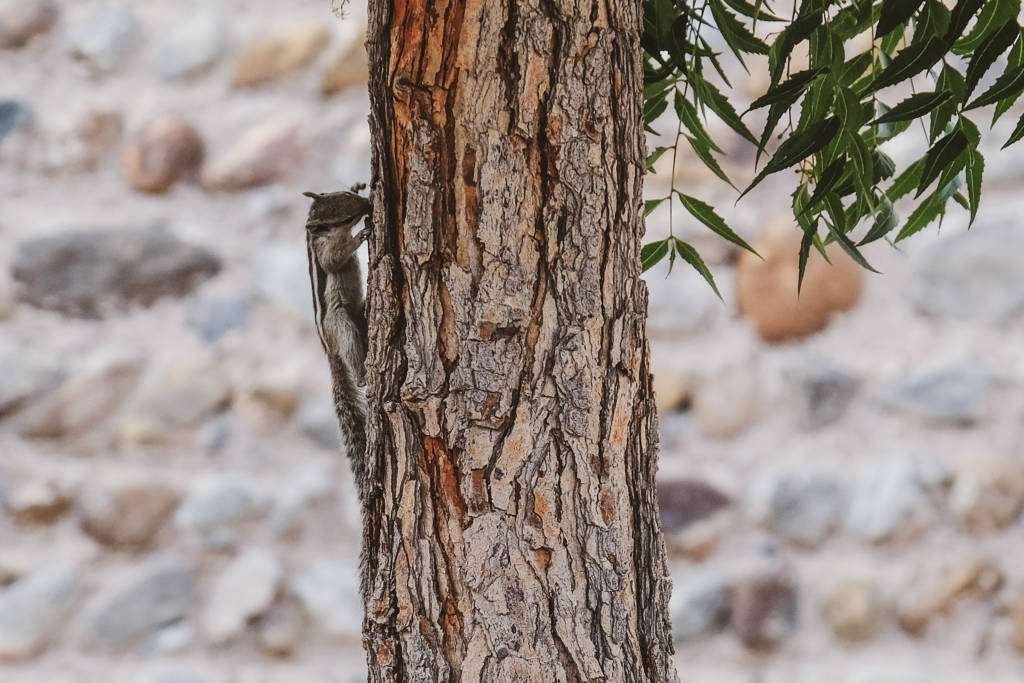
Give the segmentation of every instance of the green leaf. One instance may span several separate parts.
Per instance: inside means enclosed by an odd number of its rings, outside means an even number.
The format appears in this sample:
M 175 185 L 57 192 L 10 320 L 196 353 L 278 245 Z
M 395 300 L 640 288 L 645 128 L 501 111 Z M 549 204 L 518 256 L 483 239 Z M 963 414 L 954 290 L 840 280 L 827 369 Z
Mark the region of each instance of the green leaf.
M 879 181 L 891 178 L 895 171 L 895 162 L 889 156 L 875 148 L 872 152 L 872 158 L 874 175 Z
M 930 38 L 940 38 L 944 44 L 949 45 L 945 38 L 951 23 L 951 12 L 941 0 L 927 0 L 923 9 L 915 22 L 915 31 L 911 44 L 920 46 Z
M 982 184 L 982 179 L 985 165 L 983 156 L 976 147 L 972 147 L 968 151 L 966 162 L 965 173 L 969 201 L 970 213 L 970 224 L 973 224 L 977 214 L 980 203 Z
M 898 53 L 889 65 L 876 78 L 871 84 L 867 91 L 872 92 L 908 79 L 924 71 L 932 66 L 946 54 L 946 44 L 941 38 L 931 37 L 922 45 L 913 44 Z
M 862 76 L 872 65 L 874 58 L 873 54 L 870 50 L 854 57 L 847 61 L 839 71 L 838 76 L 839 82 L 843 85 L 850 86 Z
M 721 34 L 739 61 L 743 64 L 743 54 L 767 54 L 769 50 L 768 46 L 750 32 L 736 16 L 729 11 L 720 0 L 710 0 L 709 5 L 716 24 Z
M 897 30 L 892 30 L 882 37 L 880 47 L 879 60 L 884 68 L 886 65 L 885 59 L 892 57 L 896 49 L 904 39 L 908 22 L 903 22 L 897 26 Z
M 937 142 L 930 148 L 925 157 L 921 180 L 918 185 L 915 197 L 920 196 L 924 191 L 939 175 L 947 166 L 951 165 L 966 148 L 968 141 L 962 130 L 957 129 Z
M 966 97 L 969 97 L 974 90 L 982 76 L 986 73 L 999 56 L 1012 46 L 1019 34 L 1019 29 L 1015 21 L 1011 20 L 998 30 L 991 34 L 974 53 L 966 72 Z
M 843 130 L 852 131 L 857 131 L 864 122 L 863 108 L 855 94 L 849 89 L 835 83 L 834 88 L 836 92 L 836 113 L 840 121 Z
M 725 72 L 720 62 L 717 57 L 717 53 L 712 50 L 710 45 L 704 37 L 698 36 L 702 46 L 708 53 L 707 57 L 720 77 L 727 87 L 733 87 Z M 698 61 L 698 71 L 700 67 L 700 63 Z
M 698 272 L 712 288 L 718 297 L 722 298 L 712 275 L 710 271 L 695 249 L 687 243 L 673 237 L 674 243 L 674 251 Z
M 834 116 L 811 125 L 807 130 L 796 133 L 782 143 L 771 159 L 741 195 L 741 197 L 747 193 L 768 175 L 783 170 L 825 147 L 839 131 L 840 125 L 838 118 Z
M 852 176 L 858 193 L 858 198 L 865 202 L 866 208 L 873 209 L 874 205 L 872 190 L 874 179 L 873 173 L 874 167 L 870 152 L 860 136 L 850 130 L 843 134 L 848 141 L 849 156 L 853 170 Z
M 669 150 L 673 148 L 665 146 L 657 146 L 648 156 L 646 162 L 646 167 L 649 172 L 654 172 L 654 164 Z
M 881 7 L 881 11 L 876 30 L 876 37 L 884 36 L 901 24 L 911 18 L 925 0 L 885 0 Z
M 819 79 L 813 83 L 807 91 L 801 106 L 801 112 L 796 132 L 801 132 L 808 129 L 812 125 L 819 122 L 825 118 L 833 102 L 835 95 L 832 85 L 828 79 Z
M 936 92 L 924 92 L 913 95 L 900 103 L 883 115 L 871 122 L 871 125 L 909 120 L 923 116 L 952 97 L 953 93 L 947 90 Z
M 1024 69 L 1024 29 L 1022 29 L 1016 43 L 1010 53 L 1007 59 L 1007 72 Z M 1008 110 L 1012 107 L 1018 96 L 1012 96 L 999 101 L 996 106 L 992 121 L 992 125 Z
M 729 227 L 710 205 L 696 198 L 677 191 L 677 195 L 685 208 L 695 217 L 716 234 L 748 251 L 757 255 L 756 251 L 744 240 Z
M 855 1 L 837 11 L 828 24 L 830 29 L 843 43 L 868 30 L 877 18 L 877 14 L 874 10 L 871 0 L 853 0 Z
M 953 99 L 939 105 L 931 114 L 929 132 L 929 142 L 934 142 L 938 137 L 946 132 L 953 115 L 956 111 L 958 102 L 964 102 L 966 97 L 966 83 L 963 76 L 955 69 L 948 65 L 944 65 L 936 84 L 936 90 L 946 90 L 953 93 Z
M 659 262 L 667 255 L 669 248 L 669 238 L 646 244 L 641 248 L 641 262 L 642 272 L 646 271 Z
M 923 158 L 916 161 L 901 173 L 886 192 L 886 196 L 890 201 L 895 202 L 908 194 L 919 184 L 924 165 L 924 160 Z
M 898 225 L 898 217 L 895 211 L 892 201 L 887 197 L 883 196 L 881 203 L 875 215 L 875 220 L 870 230 L 858 244 L 858 246 L 862 246 L 878 240 L 891 232 Z
M 684 136 L 687 140 L 694 151 L 707 168 L 712 171 L 715 175 L 728 184 L 736 189 L 724 171 L 711 153 L 709 147 L 701 141 L 689 136 Z
M 743 137 L 757 146 L 758 141 L 743 123 L 732 104 L 715 86 L 706 80 L 700 79 L 704 104 L 720 117 L 723 122 Z
M 969 21 L 986 2 L 986 0 L 958 0 L 958 1 L 952 12 L 948 28 L 944 37 L 945 42 L 949 45 L 953 44 L 956 39 L 960 38 Z
M 674 107 L 679 119 L 694 136 L 708 147 L 719 153 L 723 153 L 723 151 L 712 139 L 705 129 L 701 121 L 695 106 L 683 96 L 682 91 L 676 90 L 674 98 Z
M 798 255 L 798 297 L 801 291 L 803 280 L 810 251 L 811 246 L 814 241 L 817 234 L 818 222 L 816 218 L 813 223 L 804 228 Z
M 987 91 L 965 107 L 965 111 L 997 102 L 1011 97 L 1016 98 L 1024 88 L 1024 69 L 1012 70 L 1008 67 L 1004 74 L 997 79 Z
M 859 265 L 872 272 L 878 273 L 863 256 L 847 235 L 832 224 L 827 224 L 831 235 L 844 251 Z
M 769 50 L 769 68 L 772 85 L 779 83 L 786 62 L 796 45 L 807 39 L 816 28 L 821 25 L 823 18 L 821 11 L 817 11 L 799 17 L 788 26 L 779 34 Z
M 793 74 L 789 79 L 777 85 L 770 87 L 766 93 L 751 104 L 748 111 L 781 102 L 787 102 L 787 107 L 793 103 L 810 83 L 820 75 L 828 71 L 828 67 L 820 67 L 815 69 L 810 69 Z
M 764 130 L 763 130 L 755 157 L 755 167 L 759 163 L 761 155 L 765 150 L 768 142 L 782 116 L 789 110 L 789 104 L 783 102 L 779 102 L 770 107 Z
M 645 216 L 650 215 L 658 206 L 664 202 L 666 198 L 664 197 L 658 199 L 646 200 L 645 203 Z
M 943 203 L 938 199 L 938 191 L 931 195 L 916 208 L 908 218 L 907 222 L 896 237 L 897 242 L 907 238 L 917 233 L 938 217 L 942 213 Z
M 643 120 L 645 124 L 650 124 L 655 120 L 667 109 L 668 105 L 667 97 L 656 97 L 649 100 L 645 101 L 643 115 Z
M 1010 137 L 1001 149 L 1005 149 L 1007 147 L 1024 138 L 1024 115 L 1022 115 Z
M 759 0 L 756 7 L 745 0 L 725 0 L 725 3 L 740 14 L 749 17 L 755 21 L 780 22 L 785 20 L 773 15 L 761 7 L 766 4 Z
M 1020 11 L 1021 0 L 992 0 L 986 2 L 971 31 L 953 45 L 952 51 L 959 55 L 968 55 L 974 52 L 991 33 L 1007 22 L 1015 19 Z
M 843 176 L 846 169 L 847 159 L 844 154 L 835 160 L 823 171 L 814 191 L 809 200 L 799 213 L 804 213 L 809 211 L 820 203 L 829 192 L 833 189 Z

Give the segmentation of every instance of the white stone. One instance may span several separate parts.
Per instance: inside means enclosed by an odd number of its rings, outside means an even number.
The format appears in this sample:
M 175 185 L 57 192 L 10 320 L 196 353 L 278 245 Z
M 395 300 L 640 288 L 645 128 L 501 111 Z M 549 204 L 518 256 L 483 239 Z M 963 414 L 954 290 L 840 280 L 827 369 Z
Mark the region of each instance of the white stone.
M 357 567 L 353 564 L 338 562 L 320 561 L 299 572 L 291 581 L 290 588 L 299 600 L 304 610 L 321 631 L 333 639 L 345 642 L 358 642 L 361 637 L 363 612 Z
M 0 592 L 0 661 L 24 659 L 31 656 L 43 649 L 71 610 L 79 589 L 80 577 L 76 571 L 68 567 L 52 566 L 28 575 Z
M 277 558 L 268 551 L 249 548 L 227 565 L 215 581 L 203 615 L 202 624 L 203 632 L 210 641 L 218 644 L 226 642 L 239 635 L 244 629 L 248 621 L 266 611 L 274 601 L 283 573 L 282 566 Z

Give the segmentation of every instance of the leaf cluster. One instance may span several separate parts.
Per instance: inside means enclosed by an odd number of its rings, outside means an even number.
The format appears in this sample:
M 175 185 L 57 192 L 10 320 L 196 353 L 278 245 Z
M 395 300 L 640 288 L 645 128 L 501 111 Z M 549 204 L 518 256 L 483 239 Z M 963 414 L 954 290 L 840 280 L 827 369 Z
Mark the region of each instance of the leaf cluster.
M 972 224 L 979 209 L 985 161 L 980 149 L 981 133 L 974 119 L 981 107 L 993 108 L 991 125 L 1011 108 L 1024 90 L 1024 32 L 1020 25 L 1021 0 L 958 0 L 950 6 L 940 0 L 799 0 L 789 18 L 778 17 L 766 0 L 644 0 L 644 121 L 648 129 L 672 104 L 678 123 L 675 145 L 654 148 L 648 157 L 648 167 L 685 141 L 714 174 L 731 185 L 716 156 L 723 153 L 705 127 L 710 112 L 756 148 L 757 173 L 741 197 L 774 173 L 795 169 L 799 179 L 791 198 L 794 215 L 803 233 L 799 257 L 801 282 L 809 252 L 835 242 L 859 264 L 872 270 L 860 247 L 881 239 L 898 243 L 944 216 L 950 199 L 969 211 Z M 742 115 L 713 81 L 732 86 L 714 45 L 725 45 L 746 69 L 751 55 L 767 55 L 770 86 Z M 668 196 L 647 202 L 647 213 L 676 200 L 709 229 L 746 249 L 751 249 L 707 203 L 676 190 L 674 179 Z M 643 264 L 645 271 L 666 256 L 685 258 L 715 287 L 711 274 L 691 246 L 673 236 L 645 246 Z M 906 132 L 916 121 L 928 142 L 919 159 L 900 170 L 884 150 L 885 143 Z M 757 135 L 744 122 L 749 112 L 763 110 L 765 125 Z M 1003 147 L 1024 139 L 1024 115 Z M 897 212 L 896 202 L 911 206 L 905 219 Z M 996 76 L 986 88 L 978 88 L 989 72 Z

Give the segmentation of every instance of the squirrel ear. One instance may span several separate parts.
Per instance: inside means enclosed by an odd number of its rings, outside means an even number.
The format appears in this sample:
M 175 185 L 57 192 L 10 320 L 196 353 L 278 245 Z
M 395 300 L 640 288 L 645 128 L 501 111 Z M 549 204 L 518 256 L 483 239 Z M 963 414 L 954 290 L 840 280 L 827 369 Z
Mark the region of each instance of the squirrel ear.
M 306 191 L 308 192 L 302 192 L 303 196 L 309 197 L 313 199 L 318 199 L 322 198 L 322 195 L 314 192 Z

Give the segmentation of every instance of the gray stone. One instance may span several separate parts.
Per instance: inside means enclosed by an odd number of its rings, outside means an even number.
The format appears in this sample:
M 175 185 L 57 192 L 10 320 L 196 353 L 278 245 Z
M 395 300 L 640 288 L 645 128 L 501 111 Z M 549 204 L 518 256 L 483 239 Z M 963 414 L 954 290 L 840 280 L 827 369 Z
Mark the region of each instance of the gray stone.
M 80 435 L 96 427 L 116 412 L 135 387 L 142 370 L 142 361 L 134 350 L 124 347 L 101 348 L 88 357 L 72 376 L 55 390 L 24 409 L 19 417 L 19 431 L 26 436 L 46 438 Z
M 731 498 L 711 485 L 695 479 L 681 479 L 679 480 L 658 481 L 657 488 L 661 520 L 665 531 L 671 533 L 685 529 L 694 523 L 702 520 L 731 505 Z
M 167 557 L 153 559 L 133 568 L 130 575 L 118 582 L 98 597 L 87 615 L 85 638 L 97 645 L 112 648 L 125 647 L 169 624 L 183 618 L 190 608 L 194 590 L 194 581 L 191 567 L 180 558 Z
M 918 309 L 927 314 L 960 318 L 996 323 L 1007 320 L 1024 312 L 1024 278 L 1021 265 L 1024 261 L 1024 230 L 997 225 L 973 230 L 968 234 L 962 233 L 943 238 L 921 254 L 918 261 L 917 276 L 910 291 L 912 300 Z
M 244 629 L 249 620 L 262 614 L 270 607 L 276 595 L 283 573 L 281 563 L 272 553 L 258 549 L 248 549 L 229 563 L 215 580 L 204 611 L 202 621 L 203 632 L 210 641 L 217 644 L 225 643 L 238 636 Z
M 222 7 L 204 4 L 197 7 L 192 7 L 183 13 L 179 20 L 166 29 L 158 41 L 155 49 L 156 67 L 160 76 L 165 79 L 171 79 L 195 75 L 208 68 L 222 56 L 227 45 L 228 33 L 228 24 Z
M 787 575 L 779 573 L 768 573 L 748 577 L 734 584 L 731 603 L 731 627 L 743 644 L 750 648 L 767 649 L 775 647 L 796 628 L 798 607 L 796 587 Z
M 123 308 L 130 304 L 149 306 L 162 297 L 179 297 L 191 292 L 202 282 L 217 274 L 221 267 L 221 260 L 210 251 L 184 242 L 162 228 L 156 227 L 151 229 L 86 230 L 30 239 L 20 243 L 13 267 L 13 276 L 21 285 L 21 299 L 31 305 L 76 317 L 97 318 L 111 308 Z
M 244 325 L 248 317 L 251 306 L 249 298 L 243 295 L 236 296 L 208 297 L 201 297 L 191 306 L 188 316 L 188 323 L 197 330 L 204 340 L 210 342 L 216 341 L 227 333 Z
M 290 587 L 311 620 L 326 636 L 339 641 L 357 642 L 361 639 L 363 610 L 359 586 L 358 569 L 355 565 L 340 562 L 320 561 L 299 572 L 291 581 Z
M 32 119 L 31 109 L 25 104 L 21 102 L 13 100 L 0 100 L 0 141 L 13 130 L 26 124 Z
M 336 413 L 333 405 L 328 397 L 314 397 L 306 400 L 301 404 L 296 414 L 296 418 L 302 431 L 314 442 L 325 449 L 335 451 L 339 449 L 341 436 Z
M 269 302 L 292 312 L 311 323 L 313 319 L 312 292 L 310 288 L 308 259 L 303 245 L 290 241 L 286 243 L 272 244 L 257 251 L 253 258 L 251 266 L 252 280 L 260 297 Z
M 763 475 L 753 485 L 748 502 L 748 506 L 753 516 L 778 535 L 789 541 L 807 546 L 814 546 L 823 541 L 837 523 L 845 505 L 845 491 L 843 485 L 831 471 L 816 467 L 776 469 Z
M 682 577 L 673 577 L 673 590 L 669 605 L 674 642 L 680 642 L 692 639 L 726 625 L 728 621 L 731 593 L 731 588 L 719 568 L 705 568 Z
M 882 392 L 879 398 L 884 405 L 929 421 L 957 425 L 969 425 L 984 417 L 993 380 L 992 374 L 985 367 L 972 363 L 947 366 L 933 370 L 915 371 L 893 381 Z
M 836 368 L 815 366 L 802 372 L 801 385 L 804 397 L 807 423 L 813 428 L 820 428 L 835 422 L 843 416 L 859 389 L 861 383 L 859 379 Z
M 130 5 L 120 2 L 105 2 L 96 8 L 83 22 L 72 27 L 69 38 L 72 53 L 75 57 L 86 60 L 98 72 L 112 72 L 127 54 L 138 33 L 138 23 Z
M 886 460 L 875 465 L 863 473 L 853 491 L 844 524 L 850 531 L 867 540 L 875 542 L 883 540 L 895 534 L 909 522 L 927 503 L 924 481 L 915 462 L 905 458 Z
M 0 340 L 0 418 L 17 410 L 23 405 L 56 387 L 63 378 L 64 372 L 59 362 L 26 346 Z
M 0 592 L 0 661 L 23 659 L 34 655 L 43 649 L 54 635 L 72 609 L 79 590 L 80 578 L 77 572 L 70 568 L 57 566 L 40 570 L 16 582 Z
M 196 445 L 204 452 L 212 455 L 220 451 L 229 441 L 232 435 L 232 427 L 231 422 L 227 415 L 221 414 L 212 417 L 204 423 L 196 433 Z
M 269 506 L 268 499 L 248 483 L 232 475 L 213 475 L 200 480 L 192 489 L 175 513 L 175 524 L 181 528 L 207 531 L 223 525 L 257 518 L 265 514 Z

